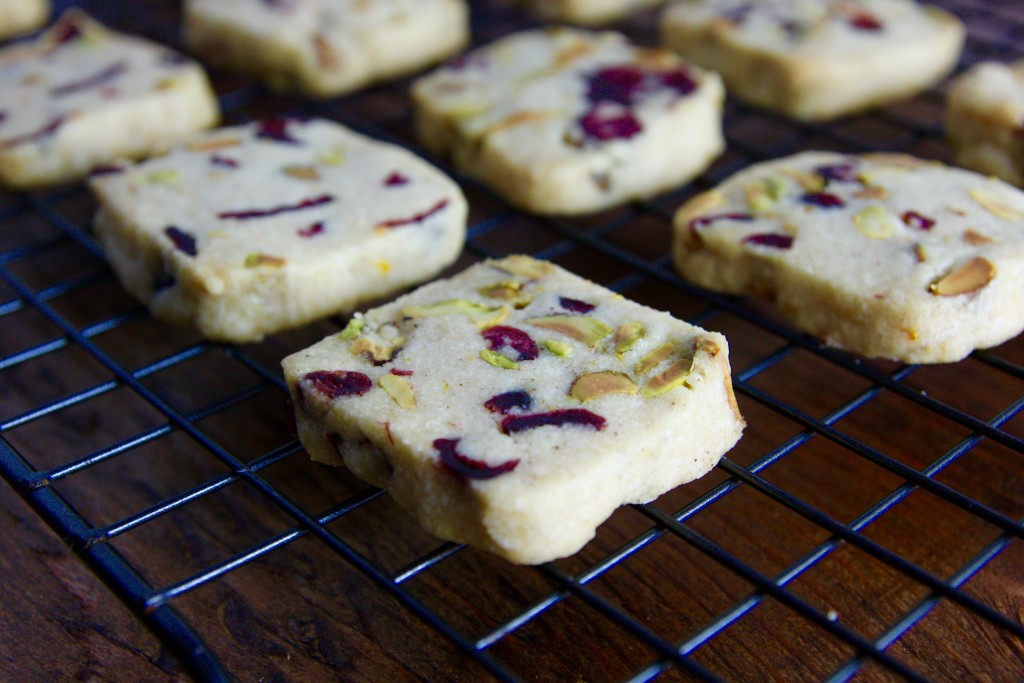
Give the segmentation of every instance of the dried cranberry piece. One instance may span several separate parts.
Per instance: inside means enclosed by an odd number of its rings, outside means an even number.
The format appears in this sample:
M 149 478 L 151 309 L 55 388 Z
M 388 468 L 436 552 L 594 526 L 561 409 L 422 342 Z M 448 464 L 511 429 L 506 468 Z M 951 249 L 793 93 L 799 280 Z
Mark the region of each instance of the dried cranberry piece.
M 391 368 L 389 372 L 394 375 L 399 376 L 412 376 L 414 373 L 414 371 L 410 370 L 394 368 Z
M 221 212 L 216 215 L 221 219 L 238 219 L 240 220 L 267 217 L 277 215 L 282 213 L 302 210 L 319 206 L 333 202 L 335 198 L 333 195 L 327 194 L 303 200 L 296 204 L 279 206 L 268 209 L 257 209 Z
M 878 31 L 882 29 L 883 25 L 879 19 L 873 15 L 867 12 L 860 12 L 847 19 L 850 25 L 857 29 L 867 31 Z
M 532 406 L 532 399 L 528 393 L 522 390 L 507 392 L 493 396 L 484 403 L 484 407 L 491 412 L 498 413 L 506 415 L 514 409 L 527 410 Z
M 314 236 L 323 233 L 325 229 L 323 222 L 316 222 L 305 228 L 301 228 L 296 231 L 299 236 L 306 238 Z
M 62 45 L 78 39 L 83 35 L 77 22 L 71 18 L 66 18 L 59 21 L 55 27 L 52 34 L 52 38 L 55 44 Z
M 501 423 L 501 431 L 506 434 L 514 433 L 545 426 L 554 426 L 577 425 L 589 427 L 599 431 L 605 428 L 607 421 L 602 417 L 586 409 L 562 409 L 548 412 L 506 416 Z
M 595 308 L 595 305 L 579 300 L 566 297 L 559 297 L 559 303 L 561 307 L 575 313 L 587 313 L 591 311 Z
M 232 158 L 216 154 L 212 154 L 209 159 L 210 163 L 214 165 L 229 168 L 236 168 L 239 166 L 239 162 Z
M 843 200 L 834 194 L 823 192 L 809 193 L 802 196 L 801 201 L 807 204 L 817 206 L 823 208 L 837 208 L 845 206 Z
M 491 349 L 496 351 L 506 346 L 510 347 L 518 354 L 517 361 L 534 360 L 539 356 L 539 347 L 527 333 L 514 327 L 504 326 L 493 326 L 481 331 L 482 336 L 488 341 Z
M 460 439 L 435 439 L 432 445 L 439 451 L 441 464 L 443 468 L 452 473 L 468 479 L 490 479 L 511 471 L 515 469 L 519 463 L 519 459 L 512 459 L 495 466 L 490 466 L 483 462 L 466 456 L 460 453 L 456 449 Z
M 792 236 L 778 233 L 755 233 L 744 238 L 744 243 L 770 247 L 780 249 L 789 249 L 793 246 L 794 239 Z
M 120 166 L 112 164 L 101 164 L 92 168 L 88 174 L 92 177 L 111 175 L 115 175 L 124 172 L 124 168 Z
M 680 95 L 684 96 L 693 93 L 699 85 L 685 66 L 680 66 L 672 70 L 661 74 L 660 81 L 662 85 L 675 91 Z
M 14 147 L 29 142 L 36 141 L 55 134 L 63 124 L 66 119 L 62 116 L 57 116 L 41 128 L 34 131 L 0 141 L 0 150 Z
M 90 76 L 65 83 L 50 90 L 50 94 L 55 97 L 65 96 L 71 94 L 101 86 L 118 77 L 127 71 L 127 64 L 122 60 L 111 65 L 97 73 Z
M 384 185 L 387 187 L 403 186 L 409 183 L 409 178 L 396 171 L 391 173 L 384 181 Z
M 627 106 L 633 104 L 645 81 L 645 73 L 636 67 L 629 65 L 623 65 L 604 68 L 591 75 L 588 79 L 586 96 L 591 103 L 607 102 L 613 102 Z
M 385 228 L 393 228 L 423 222 L 428 218 L 441 211 L 450 203 L 447 199 L 443 199 L 427 210 L 407 218 L 386 220 L 378 224 L 378 227 Z
M 188 255 L 194 257 L 197 255 L 197 248 L 195 236 L 175 226 L 170 226 L 165 229 L 164 233 L 171 241 L 176 248 Z
M 279 142 L 289 144 L 301 144 L 301 141 L 289 134 L 288 129 L 289 122 L 298 120 L 288 117 L 275 117 L 262 120 L 258 123 L 257 128 L 256 137 L 270 139 Z
M 0 124 L 2 124 L 6 119 L 8 115 L 7 111 L 5 110 L 0 110 Z
M 640 123 L 631 111 L 615 108 L 597 107 L 590 110 L 579 119 L 579 124 L 587 137 L 599 141 L 605 141 L 615 139 L 628 139 L 641 132 L 642 128 Z
M 857 181 L 856 166 L 854 163 L 843 163 L 845 164 L 827 165 L 821 166 L 815 169 L 816 173 L 828 181 L 849 182 L 853 182 Z
M 687 227 L 694 229 L 699 228 L 720 220 L 728 220 L 746 222 L 752 221 L 754 217 L 750 214 L 740 213 L 727 213 L 722 214 L 702 216 L 691 220 Z
M 349 371 L 315 371 L 306 374 L 302 379 L 310 381 L 316 390 L 332 399 L 349 395 L 361 396 L 369 391 L 372 386 L 372 382 L 368 376 L 361 372 Z
M 915 211 L 906 211 L 901 216 L 902 220 L 907 226 L 923 230 L 929 230 L 934 226 L 936 221 Z

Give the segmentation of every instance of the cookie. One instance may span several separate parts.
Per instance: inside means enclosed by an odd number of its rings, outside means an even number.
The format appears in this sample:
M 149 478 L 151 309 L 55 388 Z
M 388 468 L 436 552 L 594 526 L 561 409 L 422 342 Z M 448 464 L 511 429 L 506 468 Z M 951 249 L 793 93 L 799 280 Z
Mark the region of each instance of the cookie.
M 822 152 L 810 152 L 753 166 L 684 204 L 675 217 L 674 258 L 683 277 L 709 289 L 770 299 L 795 325 L 832 345 L 868 356 L 922 363 L 954 362 L 976 349 L 995 346 L 1024 330 L 1024 193 L 999 180 L 903 155 L 879 154 L 852 156 Z
M 683 0 L 664 9 L 661 25 L 663 42 L 689 60 L 721 74 L 730 93 L 743 100 L 803 120 L 826 120 L 913 95 L 937 82 L 954 68 L 963 45 L 964 29 L 960 21 L 947 12 L 909 0 L 823 0 L 817 3 L 797 0 Z
M 623 503 L 650 501 L 672 488 L 705 474 L 738 439 L 744 425 L 732 392 L 726 339 L 635 303 L 549 263 L 520 256 L 477 264 L 449 280 L 436 282 L 352 320 L 343 331 L 286 358 L 282 364 L 294 406 L 299 437 L 315 461 L 348 467 L 356 476 L 386 490 L 433 535 L 479 547 L 517 563 L 539 563 L 572 554 L 594 536 L 596 527 Z
M 631 12 L 661 4 L 665 0 L 519 0 L 519 4 L 524 4 L 537 16 L 545 20 L 563 22 L 584 26 L 594 26 L 608 23 L 623 18 Z
M 0 40 L 16 36 L 33 30 L 43 25 L 49 16 L 51 9 L 49 0 L 0 0 Z
M 371 83 L 417 71 L 460 51 L 469 40 L 468 10 L 463 0 L 250 0 L 186 0 L 184 12 L 184 37 L 189 50 L 209 63 L 258 78 L 275 91 L 318 98 L 328 98 L 356 90 Z
M 360 136 L 335 123 L 322 120 L 272 119 L 201 134 L 163 156 L 132 166 L 111 168 L 89 182 L 100 206 L 94 223 L 97 236 L 124 286 L 163 321 L 194 324 L 207 338 L 236 342 L 259 341 L 264 335 L 355 307 L 435 275 L 457 257 L 464 241 L 467 206 L 460 189 L 439 171 L 408 151 Z
M 79 11 L 69 11 L 34 41 L 0 49 L 0 185 L 20 189 L 78 180 L 94 167 L 118 157 L 136 157 L 163 150 L 190 133 L 215 124 L 219 115 L 217 101 L 200 66 L 177 53 L 148 41 L 112 32 Z
M 947 136 L 958 164 L 979 172 L 996 176 L 1020 186 L 1024 184 L 1024 60 L 1010 64 L 988 62 L 977 64 L 955 80 L 948 93 L 946 113 Z
M 681 184 L 701 172 L 723 149 L 721 126 L 722 87 L 718 76 L 687 65 L 666 50 L 636 47 L 619 33 L 548 27 L 511 35 L 458 59 L 413 83 L 414 122 L 421 143 L 435 154 L 451 157 L 457 168 L 491 186 L 512 203 L 534 213 L 575 214 L 598 211 L 632 199 L 647 197 Z

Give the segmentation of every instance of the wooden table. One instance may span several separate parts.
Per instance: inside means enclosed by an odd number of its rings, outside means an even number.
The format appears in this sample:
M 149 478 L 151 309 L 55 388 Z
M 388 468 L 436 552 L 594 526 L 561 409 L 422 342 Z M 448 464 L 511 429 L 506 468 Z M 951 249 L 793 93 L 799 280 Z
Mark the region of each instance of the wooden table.
M 431 538 L 388 498 L 342 471 L 311 464 L 286 427 L 279 358 L 337 330 L 342 320 L 329 320 L 243 348 L 207 343 L 192 332 L 157 323 L 121 290 L 90 235 L 93 200 L 81 186 L 0 198 L 0 456 L 9 486 L 0 486 L 6 543 L 0 558 L 0 680 L 169 680 L 228 676 L 241 680 L 703 680 L 866 680 L 1024 680 L 1024 446 L 1024 341 L 1018 339 L 950 366 L 911 367 L 832 352 L 794 331 L 767 306 L 709 295 L 679 281 L 668 261 L 670 212 L 685 198 L 755 161 L 811 147 L 856 151 L 887 148 L 945 160 L 940 91 L 824 126 L 805 125 L 729 102 L 725 116 L 730 150 L 693 185 L 646 202 L 584 218 L 551 221 L 523 215 L 461 177 L 472 204 L 470 240 L 454 272 L 483 257 L 523 250 L 550 259 L 628 296 L 728 335 L 737 391 L 748 426 L 743 439 L 714 472 L 645 506 L 619 509 L 580 554 L 542 567 L 520 567 Z M 269 95 L 247 82 L 215 74 L 227 123 L 282 111 L 332 117 L 373 135 L 412 146 L 406 81 L 317 105 Z M 1013 3 L 942 0 L 968 22 L 972 34 L 962 65 L 1024 53 L 1024 9 Z M 176 44 L 177 4 L 161 3 L 84 3 L 113 26 Z M 531 24 L 525 14 L 494 2 L 475 2 L 477 43 Z M 654 13 L 643 13 L 620 27 L 642 42 L 654 42 Z

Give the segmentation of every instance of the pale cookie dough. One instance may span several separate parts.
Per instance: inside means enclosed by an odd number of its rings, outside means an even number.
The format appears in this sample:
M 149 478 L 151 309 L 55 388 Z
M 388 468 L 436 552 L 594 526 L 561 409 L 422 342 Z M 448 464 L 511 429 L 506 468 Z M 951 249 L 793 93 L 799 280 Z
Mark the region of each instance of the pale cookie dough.
M 94 225 L 99 239 L 123 285 L 160 319 L 174 323 L 191 323 L 210 339 L 238 342 L 257 341 L 265 335 L 351 308 L 434 276 L 458 256 L 464 241 L 467 206 L 460 189 L 439 171 L 408 151 L 358 135 L 331 121 L 276 119 L 204 133 L 157 159 L 94 176 L 90 184 L 100 204 Z
M 637 47 L 615 32 L 594 33 L 578 29 L 548 28 L 517 33 L 475 51 L 416 81 L 412 91 L 416 129 L 422 144 L 436 154 L 450 156 L 457 168 L 485 182 L 518 206 L 537 213 L 570 214 L 592 212 L 678 186 L 702 171 L 724 148 L 721 129 L 722 84 L 716 75 L 687 65 L 666 50 Z
M 526 5 L 535 15 L 545 20 L 556 21 L 585 26 L 594 26 L 608 23 L 623 18 L 631 12 L 661 4 L 665 0 L 518 0 L 518 4 Z
M 372 83 L 417 71 L 456 53 L 467 44 L 469 36 L 468 8 L 463 0 L 240 0 L 186 0 L 184 14 L 185 41 L 191 51 L 210 63 L 258 78 L 274 90 L 320 98 L 342 95 Z
M 770 299 L 795 325 L 832 345 L 866 355 L 920 363 L 953 362 L 977 348 L 991 347 L 1018 335 L 1024 327 L 1024 193 L 999 180 L 903 155 L 880 154 L 853 156 L 821 152 L 809 152 L 751 167 L 685 204 L 676 214 L 674 250 L 676 266 L 684 277 L 709 289 Z
M 51 13 L 51 6 L 49 0 L 0 0 L 0 40 L 5 39 L 29 32 L 43 25 Z
M 948 138 L 958 164 L 982 173 L 995 175 L 1019 186 L 1024 185 L 1024 60 L 1009 64 L 989 62 L 977 64 L 955 80 L 948 94 L 946 117 L 946 126 Z
M 136 157 L 163 150 L 190 133 L 214 125 L 219 117 L 217 101 L 200 66 L 167 48 L 145 40 L 112 32 L 79 11 L 69 11 L 35 40 L 0 49 L 0 184 L 12 188 L 28 188 L 79 179 L 95 166 L 119 157 Z
M 720 73 L 731 96 L 804 120 L 825 120 L 914 95 L 939 81 L 954 68 L 962 48 L 965 30 L 959 20 L 947 12 L 909 0 L 683 0 L 667 7 L 662 16 L 663 42 L 689 60 Z
M 744 424 L 733 396 L 726 339 L 640 305 L 548 263 L 520 255 L 477 264 L 449 280 L 430 284 L 389 304 L 353 318 L 346 329 L 282 361 L 295 409 L 299 437 L 315 461 L 346 466 L 359 477 L 388 491 L 434 535 L 488 550 L 516 563 L 538 563 L 573 554 L 595 535 L 595 529 L 621 504 L 645 502 L 706 473 L 739 438 Z

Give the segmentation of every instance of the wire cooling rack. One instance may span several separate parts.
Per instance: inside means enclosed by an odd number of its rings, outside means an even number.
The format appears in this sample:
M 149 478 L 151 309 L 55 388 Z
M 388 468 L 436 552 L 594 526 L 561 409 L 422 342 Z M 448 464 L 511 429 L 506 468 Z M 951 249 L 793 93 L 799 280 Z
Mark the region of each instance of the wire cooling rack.
M 823 348 L 756 303 L 702 292 L 677 278 L 668 257 L 671 213 L 684 199 L 754 162 L 813 147 L 843 151 L 890 150 L 948 161 L 942 129 L 943 92 L 936 92 L 829 125 L 805 125 L 729 101 L 726 108 L 727 151 L 702 178 L 676 192 L 589 217 L 553 220 L 523 215 L 458 173 L 473 207 L 466 251 L 451 273 L 483 257 L 524 251 L 556 262 L 628 296 L 729 336 L 737 395 L 748 425 L 744 438 L 711 474 L 645 505 L 620 508 L 578 555 L 540 567 L 516 567 L 471 549 L 432 539 L 386 496 L 341 471 L 312 464 L 286 427 L 279 359 L 338 329 L 344 320 L 327 320 L 249 347 L 215 344 L 154 321 L 118 287 L 90 231 L 94 202 L 82 186 L 0 197 L 0 461 L 4 478 L 176 658 L 164 670 L 206 680 L 332 679 L 523 680 L 1019 680 L 1024 677 L 1024 545 L 1024 342 L 1015 340 L 952 365 L 925 367 L 871 361 Z M 272 96 L 253 84 L 214 73 L 227 124 L 279 112 L 324 116 L 419 151 L 411 131 L 407 80 L 316 105 Z M 1024 8 L 1017 3 L 935 0 L 967 21 L 971 35 L 960 68 L 983 59 L 1009 60 L 1023 54 Z M 89 3 L 85 7 L 111 26 L 178 45 L 176 3 Z M 509 4 L 474 2 L 474 42 L 481 43 L 533 23 Z M 656 42 L 655 12 L 644 13 L 618 26 L 641 43 Z

